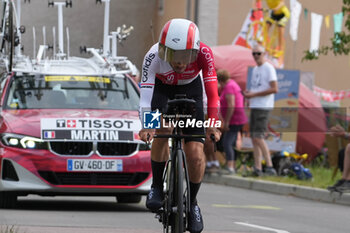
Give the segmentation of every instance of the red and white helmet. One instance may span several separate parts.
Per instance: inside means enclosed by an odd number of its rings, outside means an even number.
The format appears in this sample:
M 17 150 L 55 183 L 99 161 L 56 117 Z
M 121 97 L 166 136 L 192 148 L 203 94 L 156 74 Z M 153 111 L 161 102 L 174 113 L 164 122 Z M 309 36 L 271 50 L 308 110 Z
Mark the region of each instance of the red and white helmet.
M 180 62 L 188 64 L 196 60 L 200 46 L 200 40 L 198 27 L 190 20 L 177 18 L 169 21 L 165 24 L 160 34 L 159 41 L 159 57 L 164 60 L 168 62 Z

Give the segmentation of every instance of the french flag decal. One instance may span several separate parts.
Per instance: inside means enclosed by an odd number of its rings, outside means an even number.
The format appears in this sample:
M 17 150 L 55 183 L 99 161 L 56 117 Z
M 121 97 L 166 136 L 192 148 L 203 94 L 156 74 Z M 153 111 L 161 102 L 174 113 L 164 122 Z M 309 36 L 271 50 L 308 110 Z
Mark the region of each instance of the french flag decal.
M 44 138 L 49 138 L 47 139 L 54 138 L 55 138 L 55 132 L 53 131 L 45 131 L 44 134 Z

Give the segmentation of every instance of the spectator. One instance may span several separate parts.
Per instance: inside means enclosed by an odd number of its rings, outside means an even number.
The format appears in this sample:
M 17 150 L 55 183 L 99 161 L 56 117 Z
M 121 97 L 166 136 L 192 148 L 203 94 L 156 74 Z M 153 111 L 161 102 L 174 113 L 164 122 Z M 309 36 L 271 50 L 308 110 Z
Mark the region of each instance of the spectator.
M 269 149 L 264 137 L 267 130 L 269 114 L 274 106 L 274 95 L 278 90 L 276 70 L 273 66 L 266 61 L 265 54 L 265 48 L 258 44 L 252 48 L 252 54 L 257 65 L 254 67 L 250 81 L 249 89 L 243 92 L 244 97 L 249 98 L 249 108 L 251 109 L 250 118 L 250 135 L 252 140 L 254 157 L 254 167 L 253 176 L 259 176 L 263 175 L 261 161 L 263 155 L 267 166 L 265 170 L 265 175 L 276 175 L 276 171 L 273 167 Z
M 211 173 L 218 172 L 220 168 L 220 164 L 216 156 L 214 149 L 214 145 L 212 141 L 210 140 L 205 140 L 204 145 L 204 151 L 206 158 L 206 172 Z
M 213 140 L 205 140 L 204 145 L 204 152 L 206 160 L 206 165 L 205 172 L 208 173 L 214 173 L 219 171 L 220 169 L 220 163 L 216 155 L 216 153 L 214 150 L 214 143 L 211 141 Z M 208 119 L 208 116 L 207 97 L 205 92 L 203 92 L 203 106 L 205 107 L 204 112 L 205 110 L 205 119 Z M 202 82 L 202 86 L 203 90 L 205 88 L 204 83 L 205 82 Z M 215 143 L 218 145 L 219 142 Z M 218 147 L 215 149 L 219 149 Z
M 327 189 L 330 191 L 346 192 L 350 192 L 350 143 L 348 143 L 345 149 L 345 150 L 346 151 L 342 150 L 339 152 L 343 151 L 343 157 L 344 159 L 339 164 L 343 165 L 341 169 L 342 171 L 342 178 L 336 182 L 333 186 L 329 186 Z M 350 134 L 346 132 L 344 128 L 339 125 L 337 125 L 330 128 L 330 132 L 332 136 L 339 137 L 343 137 L 346 139 L 350 139 Z
M 219 82 L 221 90 L 220 95 L 220 109 L 221 115 L 223 122 L 223 141 L 224 151 L 226 155 L 226 169 L 230 175 L 235 173 L 235 156 L 233 147 L 236 146 L 237 136 L 241 130 L 243 126 L 247 121 L 244 109 L 244 99 L 242 94 L 241 89 L 235 81 L 230 78 L 228 71 L 224 70 L 218 70 L 217 73 L 218 82 Z

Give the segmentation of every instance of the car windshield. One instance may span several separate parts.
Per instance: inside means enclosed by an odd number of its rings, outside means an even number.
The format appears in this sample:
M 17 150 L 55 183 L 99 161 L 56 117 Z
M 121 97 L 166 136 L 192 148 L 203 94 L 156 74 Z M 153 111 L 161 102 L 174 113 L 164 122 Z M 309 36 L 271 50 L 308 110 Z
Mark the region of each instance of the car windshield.
M 132 83 L 129 78 L 125 76 L 112 77 L 100 76 L 64 76 L 17 74 L 16 77 L 13 77 L 8 90 L 5 108 L 10 109 L 100 109 L 123 110 L 138 110 L 139 94 L 136 88 Z

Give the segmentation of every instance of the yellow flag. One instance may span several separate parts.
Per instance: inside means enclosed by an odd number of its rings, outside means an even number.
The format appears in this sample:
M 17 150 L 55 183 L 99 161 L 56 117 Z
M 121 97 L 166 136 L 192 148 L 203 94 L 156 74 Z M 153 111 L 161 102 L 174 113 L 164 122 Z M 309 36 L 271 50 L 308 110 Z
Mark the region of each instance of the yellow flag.
M 325 23 L 327 30 L 330 26 L 330 15 L 326 15 L 325 18 Z

